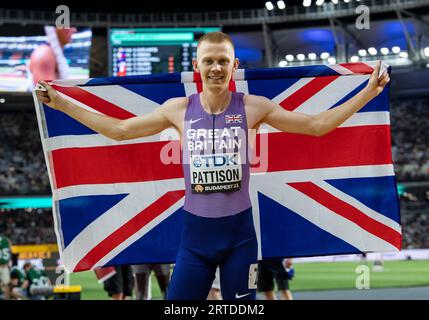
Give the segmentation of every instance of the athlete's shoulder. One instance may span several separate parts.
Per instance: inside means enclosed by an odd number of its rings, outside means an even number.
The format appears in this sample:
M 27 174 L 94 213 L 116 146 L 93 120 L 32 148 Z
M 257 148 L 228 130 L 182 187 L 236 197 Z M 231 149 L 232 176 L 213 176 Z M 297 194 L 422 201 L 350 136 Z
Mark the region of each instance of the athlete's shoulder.
M 243 97 L 243 101 L 246 108 L 258 108 L 259 110 L 264 107 L 268 107 L 272 103 L 271 100 L 263 96 L 250 94 L 245 94 Z
M 189 98 L 187 97 L 174 97 L 176 98 L 171 98 L 165 101 L 163 105 L 164 109 L 179 109 L 186 108 L 189 102 Z
M 182 120 L 187 107 L 189 102 L 189 98 L 187 97 L 174 97 L 176 98 L 171 98 L 166 101 L 162 104 L 161 108 L 158 109 L 165 118 L 167 119 L 177 127 L 178 127 L 178 122 Z

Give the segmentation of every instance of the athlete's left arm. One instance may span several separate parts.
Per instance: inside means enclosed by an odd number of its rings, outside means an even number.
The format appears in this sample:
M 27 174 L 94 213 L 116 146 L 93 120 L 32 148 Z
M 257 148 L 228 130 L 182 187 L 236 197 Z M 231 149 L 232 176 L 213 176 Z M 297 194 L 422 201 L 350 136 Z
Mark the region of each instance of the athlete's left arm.
M 383 91 L 390 78 L 386 71 L 382 76 L 378 77 L 381 65 L 379 60 L 370 78 L 366 87 L 353 97 L 344 103 L 335 108 L 325 111 L 315 115 L 309 115 L 297 112 L 291 112 L 284 109 L 279 105 L 274 103 L 270 100 L 259 96 L 248 96 L 249 104 L 256 105 L 266 111 L 261 121 L 266 123 L 279 130 L 286 132 L 297 133 L 315 136 L 321 136 L 326 134 L 338 127 L 356 112 Z

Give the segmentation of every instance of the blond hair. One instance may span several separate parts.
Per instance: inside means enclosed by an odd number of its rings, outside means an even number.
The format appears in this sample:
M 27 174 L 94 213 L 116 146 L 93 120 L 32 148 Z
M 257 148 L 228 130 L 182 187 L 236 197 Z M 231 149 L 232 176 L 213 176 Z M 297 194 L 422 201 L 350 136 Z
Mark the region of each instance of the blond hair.
M 230 36 L 222 32 L 218 31 L 214 32 L 210 32 L 205 34 L 201 37 L 198 39 L 197 49 L 203 41 L 206 41 L 214 43 L 219 43 L 226 42 L 230 43 L 233 49 L 234 49 L 234 45 L 232 40 Z

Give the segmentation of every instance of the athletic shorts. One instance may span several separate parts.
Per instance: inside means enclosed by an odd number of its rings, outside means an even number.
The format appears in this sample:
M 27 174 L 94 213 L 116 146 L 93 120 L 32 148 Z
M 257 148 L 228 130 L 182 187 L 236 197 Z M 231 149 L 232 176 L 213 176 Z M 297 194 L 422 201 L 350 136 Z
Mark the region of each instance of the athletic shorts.
M 258 291 L 262 292 L 273 291 L 274 289 L 274 279 L 276 282 L 278 290 L 289 290 L 289 282 L 287 273 L 282 263 L 283 259 L 271 259 L 269 260 L 264 260 L 259 262 L 258 287 Z
M 242 212 L 232 216 L 217 218 L 208 218 L 195 215 L 185 211 L 181 241 L 175 266 L 167 293 L 167 300 L 206 300 L 215 277 L 216 267 L 220 267 L 220 286 L 223 299 L 228 300 L 254 300 L 256 295 L 257 269 L 257 241 L 253 221 L 252 210 L 250 208 Z
M 127 265 L 122 266 L 115 266 L 116 274 L 104 281 L 104 289 L 110 297 L 115 294 L 123 293 L 124 296 L 133 296 L 134 280 L 132 272 L 131 266 Z

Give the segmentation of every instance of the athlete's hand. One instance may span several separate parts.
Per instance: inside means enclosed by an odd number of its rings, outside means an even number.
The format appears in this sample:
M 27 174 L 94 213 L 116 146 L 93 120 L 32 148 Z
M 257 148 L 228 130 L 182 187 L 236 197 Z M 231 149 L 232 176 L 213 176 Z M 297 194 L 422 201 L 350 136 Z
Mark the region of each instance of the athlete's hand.
M 384 88 L 390 80 L 390 78 L 387 72 L 387 69 L 379 78 L 379 74 L 381 66 L 381 61 L 379 60 L 376 65 L 371 75 L 367 85 L 365 89 L 367 93 L 367 94 L 371 95 L 375 97 L 380 94 L 383 90 Z
M 36 94 L 39 101 L 45 104 L 54 109 L 60 110 L 60 106 L 64 104 L 65 100 L 59 95 L 57 91 L 44 81 L 38 81 L 38 84 L 43 87 L 47 91 L 37 90 L 36 89 Z

